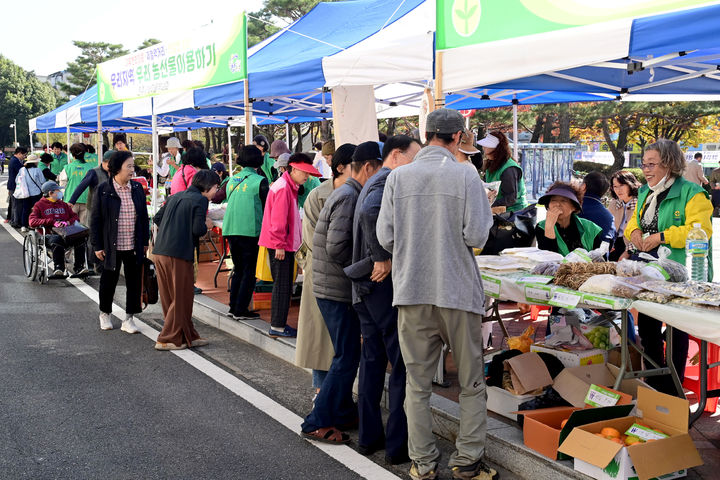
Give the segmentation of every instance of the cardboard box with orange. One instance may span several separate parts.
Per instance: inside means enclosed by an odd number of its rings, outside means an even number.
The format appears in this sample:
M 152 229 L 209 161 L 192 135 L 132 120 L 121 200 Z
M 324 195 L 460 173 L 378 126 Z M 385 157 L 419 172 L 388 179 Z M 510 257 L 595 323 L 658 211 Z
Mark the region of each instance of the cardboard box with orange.
M 599 480 L 627 480 L 635 478 L 646 480 L 660 477 L 664 479 L 677 478 L 687 475 L 687 469 L 703 464 L 688 432 L 689 404 L 687 400 L 674 397 L 641 387 L 638 391 L 637 408 L 638 416 L 629 416 L 599 421 L 575 427 L 561 444 L 558 451 L 574 458 L 574 469 Z

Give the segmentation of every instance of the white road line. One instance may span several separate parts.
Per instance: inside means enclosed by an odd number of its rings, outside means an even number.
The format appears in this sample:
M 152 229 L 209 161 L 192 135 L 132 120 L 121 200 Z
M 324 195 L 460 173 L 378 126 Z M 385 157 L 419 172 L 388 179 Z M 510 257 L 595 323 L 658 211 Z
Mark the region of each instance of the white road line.
M 279 423 L 295 434 L 300 435 L 300 426 L 303 420 L 302 418 L 233 375 L 220 368 L 191 350 L 171 351 L 171 352 L 201 372 L 205 374 Z M 330 445 L 306 440 L 310 443 L 337 461 L 364 478 L 375 480 L 401 480 L 397 476 L 347 446 Z M 80 279 L 68 279 L 69 282 L 94 302 L 99 303 L 99 296 L 98 291 Z M 159 332 L 142 321 L 136 321 L 139 331 L 155 343 Z M 0 223 L 7 232 L 17 241 L 22 244 L 24 237 L 7 224 Z M 118 318 L 124 318 L 124 309 L 113 303 L 113 314 Z

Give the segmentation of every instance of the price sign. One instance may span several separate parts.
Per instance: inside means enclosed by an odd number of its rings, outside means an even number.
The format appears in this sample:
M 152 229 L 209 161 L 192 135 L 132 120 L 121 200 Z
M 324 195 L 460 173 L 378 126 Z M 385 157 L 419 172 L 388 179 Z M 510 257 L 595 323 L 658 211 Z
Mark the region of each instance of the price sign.
M 550 305 L 567 308 L 575 308 L 583 296 L 571 290 L 560 289 L 558 288 L 553 291 L 550 299 L 548 302 Z
M 493 298 L 499 298 L 500 294 L 501 284 L 501 280 L 481 273 L 482 282 L 483 284 L 484 294 Z
M 669 437 L 665 434 L 664 434 L 638 424 L 634 423 L 625 433 L 627 435 L 632 435 L 637 437 L 644 441 L 653 440 L 657 440 Z
M 547 286 L 543 286 L 535 285 L 534 286 L 526 285 L 524 290 L 526 300 L 530 303 L 537 303 L 546 304 L 550 299 L 552 295 L 552 288 Z
M 517 284 L 540 284 L 544 285 L 550 282 L 553 278 L 552 276 L 538 275 L 531 275 L 519 277 L 516 281 Z
M 585 403 L 594 407 L 612 406 L 616 405 L 621 396 L 604 388 L 592 383 L 585 399 Z

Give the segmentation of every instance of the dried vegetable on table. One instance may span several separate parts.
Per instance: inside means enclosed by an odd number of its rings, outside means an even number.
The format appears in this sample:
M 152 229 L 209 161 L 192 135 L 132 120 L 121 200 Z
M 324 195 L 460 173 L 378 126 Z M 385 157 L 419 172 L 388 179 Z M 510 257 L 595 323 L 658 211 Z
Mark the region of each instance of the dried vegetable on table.
M 557 276 L 564 275 L 591 274 L 595 275 L 602 274 L 609 274 L 614 275 L 616 272 L 616 262 L 591 263 L 577 262 L 573 262 L 571 263 L 564 263 L 560 265 L 556 273 Z

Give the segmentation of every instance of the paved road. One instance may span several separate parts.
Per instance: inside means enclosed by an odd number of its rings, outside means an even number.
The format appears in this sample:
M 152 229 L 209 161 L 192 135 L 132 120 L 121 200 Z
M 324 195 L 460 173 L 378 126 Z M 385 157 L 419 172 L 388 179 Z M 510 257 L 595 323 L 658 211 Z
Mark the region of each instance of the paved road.
M 101 332 L 97 324 L 97 305 L 67 281 L 54 281 L 44 286 L 29 282 L 22 274 L 21 247 L 4 229 L 0 229 L 0 338 L 2 383 L 0 389 L 0 478 L 212 478 L 273 479 L 323 478 L 354 479 L 359 476 L 174 354 L 153 351 L 151 341 L 143 335 L 128 335 L 119 331 Z

